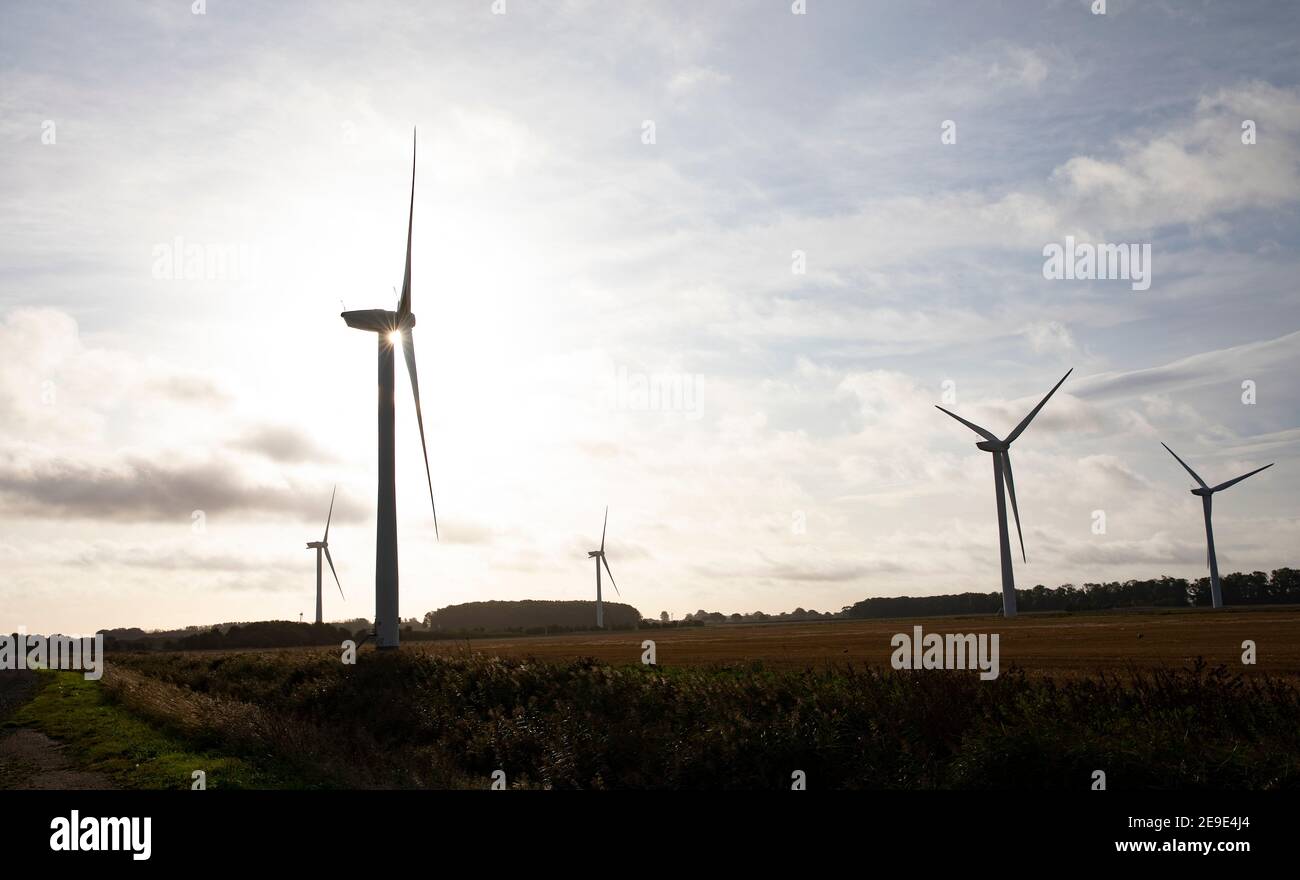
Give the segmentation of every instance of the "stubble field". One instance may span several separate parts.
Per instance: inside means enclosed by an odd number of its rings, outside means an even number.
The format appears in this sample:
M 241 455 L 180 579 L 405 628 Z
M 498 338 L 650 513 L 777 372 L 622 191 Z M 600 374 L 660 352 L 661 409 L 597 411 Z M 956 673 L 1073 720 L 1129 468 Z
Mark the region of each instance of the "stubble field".
M 447 656 L 470 652 L 506 658 L 559 662 L 589 657 L 608 664 L 640 663 L 643 639 L 654 640 L 659 665 L 688 667 L 760 661 L 768 667 L 796 668 L 826 666 L 850 662 L 888 667 L 892 651 L 890 639 L 897 633 L 911 634 L 918 624 L 925 633 L 999 633 L 1000 663 L 1003 670 L 1014 665 L 1031 674 L 1063 675 L 1192 665 L 1198 657 L 1211 666 L 1224 665 L 1234 672 L 1300 676 L 1300 608 L 1244 608 L 1215 611 L 1204 609 L 1130 613 L 1023 615 L 1011 621 L 983 616 L 712 626 L 671 629 L 474 640 L 407 643 L 403 648 Z M 1253 640 L 1258 654 L 1254 665 L 1242 664 L 1242 643 Z

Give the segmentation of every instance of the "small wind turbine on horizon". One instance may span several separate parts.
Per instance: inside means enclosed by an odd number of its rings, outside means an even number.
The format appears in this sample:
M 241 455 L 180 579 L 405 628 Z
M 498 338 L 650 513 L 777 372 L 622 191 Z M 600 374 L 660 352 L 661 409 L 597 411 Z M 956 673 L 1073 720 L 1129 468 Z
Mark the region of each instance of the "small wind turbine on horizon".
M 306 543 L 307 549 L 316 549 L 316 624 L 323 624 L 322 607 L 322 550 L 336 581 L 341 597 L 345 599 L 328 547 L 328 535 L 336 492 L 336 487 L 332 493 L 330 506 L 323 538 L 319 541 Z
M 396 311 L 380 309 L 345 311 L 340 314 L 349 327 L 377 334 L 378 344 L 378 474 L 375 583 L 376 595 L 375 631 L 377 648 L 394 649 L 399 646 L 400 630 L 398 561 L 395 490 L 395 454 L 394 347 L 400 343 L 403 350 L 413 394 L 437 539 L 438 530 L 425 437 L 412 332 L 416 319 L 411 310 L 411 269 L 413 214 L 415 183 L 415 136 L 413 132 L 412 181 L 403 285 Z
M 1010 446 L 1024 431 L 1050 398 L 1072 372 L 1072 368 L 1062 378 L 1005 439 L 1000 439 L 987 430 L 940 406 L 935 407 L 985 438 L 976 444 L 978 449 L 992 453 L 998 522 L 1003 596 L 1003 618 L 1013 618 L 1018 613 L 1006 512 L 1006 496 L 1009 496 L 1022 552 L 1022 559 L 1027 562 L 1019 518 L 1009 453 Z
M 1207 565 L 1210 571 L 1212 605 L 1215 609 L 1223 607 L 1220 578 L 1217 564 L 1211 520 L 1212 506 L 1212 495 L 1264 470 L 1274 465 L 1272 463 L 1210 488 L 1172 449 L 1162 442 L 1161 444 L 1182 466 L 1198 484 L 1198 488 L 1191 489 L 1191 494 L 1200 496 L 1202 500 L 1207 542 Z
M 595 566 L 596 572 L 596 615 L 598 628 L 603 628 L 603 609 L 601 564 L 603 564 L 617 595 L 621 596 L 608 565 L 605 553 L 605 540 L 608 518 L 608 507 L 607 505 L 602 532 L 600 549 L 588 552 L 588 557 L 596 560 Z

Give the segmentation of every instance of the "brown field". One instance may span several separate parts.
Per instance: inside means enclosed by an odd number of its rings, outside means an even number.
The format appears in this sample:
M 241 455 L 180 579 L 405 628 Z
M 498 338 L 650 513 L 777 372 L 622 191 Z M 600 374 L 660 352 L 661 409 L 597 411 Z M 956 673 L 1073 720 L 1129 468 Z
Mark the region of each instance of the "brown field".
M 984 616 L 710 626 L 673 629 L 433 642 L 405 642 L 404 648 L 443 654 L 471 652 L 505 657 L 560 661 L 589 656 L 611 664 L 640 663 L 642 639 L 655 640 L 658 665 L 667 667 L 756 661 L 779 667 L 817 666 L 846 662 L 887 665 L 892 652 L 890 637 L 920 624 L 925 633 L 1000 633 L 1000 668 L 1019 667 L 1030 672 L 1056 675 L 1144 667 L 1184 667 L 1201 657 L 1211 665 L 1225 664 L 1234 671 L 1300 677 L 1300 607 L 1266 607 L 1219 610 L 1142 611 L 1087 614 L 1027 614 L 1008 622 Z M 1242 666 L 1242 642 L 1249 639 L 1257 644 L 1256 666 Z

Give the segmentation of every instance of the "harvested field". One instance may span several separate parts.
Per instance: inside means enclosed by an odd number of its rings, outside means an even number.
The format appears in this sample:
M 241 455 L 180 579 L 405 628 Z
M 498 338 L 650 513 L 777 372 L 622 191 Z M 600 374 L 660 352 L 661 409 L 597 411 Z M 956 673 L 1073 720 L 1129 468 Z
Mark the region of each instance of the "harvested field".
M 772 667 L 825 666 L 847 661 L 887 666 L 891 655 L 890 638 L 897 633 L 909 633 L 918 624 L 927 633 L 1000 633 L 1000 666 L 1017 666 L 1031 673 L 1067 674 L 1109 670 L 1190 666 L 1199 656 L 1211 665 L 1224 665 L 1236 672 L 1300 676 L 1300 607 L 1220 610 L 1189 610 L 1071 615 L 1023 615 L 1012 621 L 986 617 L 954 617 L 691 627 L 672 629 L 456 641 L 408 643 L 403 648 L 448 655 L 470 651 L 495 656 L 560 661 L 588 656 L 610 664 L 639 663 L 644 638 L 654 640 L 660 666 L 693 666 L 761 661 Z M 1242 642 L 1255 641 L 1258 659 L 1254 666 L 1242 665 Z

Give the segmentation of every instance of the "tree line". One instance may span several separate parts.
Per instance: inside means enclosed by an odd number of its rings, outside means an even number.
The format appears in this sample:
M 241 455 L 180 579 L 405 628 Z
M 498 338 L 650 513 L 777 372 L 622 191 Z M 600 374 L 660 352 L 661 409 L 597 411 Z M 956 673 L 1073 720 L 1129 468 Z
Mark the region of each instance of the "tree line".
M 146 634 L 136 637 L 126 637 L 105 633 L 105 650 L 158 650 L 173 651 L 219 649 L 227 650 L 274 647 L 338 646 L 343 640 L 356 638 L 352 631 L 334 625 L 283 621 L 258 621 L 200 629 L 183 636 Z
M 661 613 L 660 620 L 643 619 L 636 607 L 622 603 L 606 603 L 604 609 L 607 630 L 653 629 L 714 624 L 884 618 L 999 613 L 1003 601 L 999 592 L 964 593 L 927 596 L 871 597 L 832 613 L 801 609 L 775 614 L 760 612 L 726 614 L 700 610 L 676 621 Z M 402 640 L 466 639 L 500 635 L 541 635 L 594 630 L 595 602 L 524 600 L 463 603 L 428 612 L 421 621 L 413 618 L 403 621 Z M 152 633 L 134 628 L 103 631 L 107 650 L 196 650 L 338 645 L 348 638 L 360 643 L 371 628 L 369 622 L 361 618 L 338 625 L 282 621 L 248 622 Z M 1040 585 L 1016 592 L 1020 612 L 1083 612 L 1122 608 L 1185 608 L 1211 605 L 1209 579 L 1163 578 L 1063 585 L 1054 589 Z M 1267 574 L 1261 571 L 1229 573 L 1221 581 L 1226 606 L 1300 603 L 1300 569 L 1278 568 Z
M 1164 576 L 1160 578 L 1119 582 L 1067 584 L 1052 589 L 1039 584 L 1030 589 L 1016 590 L 1018 607 L 1021 612 L 1048 611 L 1092 611 L 1116 608 L 1149 607 L 1178 608 L 1208 606 L 1212 604 L 1208 577 L 1194 580 Z M 1001 593 L 966 593 L 930 596 L 876 597 L 865 599 L 845 609 L 842 616 L 857 619 L 960 614 L 995 614 L 1002 608 Z M 1231 573 L 1222 578 L 1224 605 L 1300 604 L 1300 570 L 1280 568 L 1269 574 L 1261 571 Z

